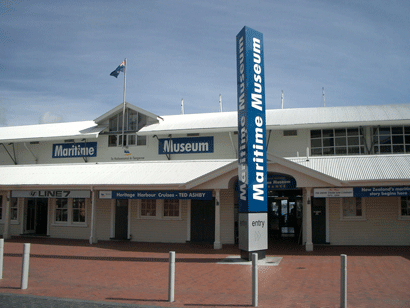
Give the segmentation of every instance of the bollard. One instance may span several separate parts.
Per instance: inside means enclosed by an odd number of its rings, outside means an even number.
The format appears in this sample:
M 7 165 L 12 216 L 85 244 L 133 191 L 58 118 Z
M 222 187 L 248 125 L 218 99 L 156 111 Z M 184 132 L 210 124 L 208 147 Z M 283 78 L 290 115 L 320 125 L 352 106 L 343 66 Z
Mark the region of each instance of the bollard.
M 27 289 L 28 285 L 29 266 L 30 250 L 30 243 L 25 243 L 24 246 L 23 253 L 22 266 L 21 285 L 21 289 Z
M 347 256 L 345 255 L 341 255 L 341 290 L 340 307 L 342 308 L 346 308 L 347 306 Z
M 3 277 L 3 265 L 4 249 L 4 239 L 0 239 L 0 279 L 4 278 Z
M 258 307 L 258 262 L 258 254 L 256 253 L 252 253 L 252 303 L 253 307 Z
M 175 284 L 175 253 L 174 251 L 170 251 L 169 254 L 169 287 L 168 298 L 169 302 L 174 302 Z

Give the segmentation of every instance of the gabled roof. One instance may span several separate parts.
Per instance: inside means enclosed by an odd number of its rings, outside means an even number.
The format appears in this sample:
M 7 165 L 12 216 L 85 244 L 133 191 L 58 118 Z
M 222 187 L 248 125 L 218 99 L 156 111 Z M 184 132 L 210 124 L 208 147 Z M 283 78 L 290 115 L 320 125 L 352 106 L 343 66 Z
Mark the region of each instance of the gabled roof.
M 354 106 L 303 108 L 279 109 L 266 110 L 266 127 L 269 130 L 282 129 L 290 129 L 328 127 L 343 127 L 369 125 L 409 125 L 410 117 L 410 104 L 401 104 L 399 105 Z M 145 127 L 140 130 L 138 134 L 143 135 L 186 133 L 204 133 L 237 131 L 238 123 L 237 112 L 221 112 L 217 113 L 189 114 L 162 116 L 163 121 Z
M 24 142 L 37 141 L 47 141 L 69 139 L 84 139 L 97 138 L 99 134 L 105 128 L 101 126 L 97 126 L 94 121 L 83 121 L 79 122 L 56 123 L 46 124 L 30 125 L 20 126 L 0 127 L 0 143 Z
M 123 111 L 123 104 L 121 104 L 116 107 L 105 113 L 99 117 L 94 120 L 97 124 L 101 124 L 102 123 L 113 116 Z M 155 120 L 157 120 L 158 116 L 141 108 L 138 107 L 126 102 L 126 108 L 131 109 L 146 116 Z
M 284 158 L 274 155 L 267 153 L 268 164 L 275 163 L 285 167 L 291 170 L 317 180 L 327 183 L 332 186 L 342 186 L 343 184 L 341 180 L 327 173 L 316 170 L 299 163 L 286 158 Z

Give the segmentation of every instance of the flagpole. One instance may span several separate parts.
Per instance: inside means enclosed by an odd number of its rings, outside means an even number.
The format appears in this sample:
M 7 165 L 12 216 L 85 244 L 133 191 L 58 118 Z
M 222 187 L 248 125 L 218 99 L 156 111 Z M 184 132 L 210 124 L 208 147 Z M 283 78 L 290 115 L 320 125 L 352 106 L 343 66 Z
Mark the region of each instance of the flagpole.
M 125 119 L 125 114 L 126 104 L 125 100 L 126 90 L 126 78 L 127 60 L 125 57 L 124 62 L 124 81 L 123 98 L 123 109 L 122 126 L 122 147 L 124 147 L 124 141 Z

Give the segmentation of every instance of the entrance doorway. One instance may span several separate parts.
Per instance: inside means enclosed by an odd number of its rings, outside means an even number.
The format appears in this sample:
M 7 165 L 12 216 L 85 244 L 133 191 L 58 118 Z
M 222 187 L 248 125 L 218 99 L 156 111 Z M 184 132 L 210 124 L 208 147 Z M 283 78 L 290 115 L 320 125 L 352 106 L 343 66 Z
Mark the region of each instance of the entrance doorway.
M 268 233 L 269 239 L 273 240 L 284 239 L 288 239 L 294 241 L 299 242 L 301 237 L 302 217 L 302 206 L 303 202 L 302 193 L 300 190 L 285 190 L 281 191 L 270 191 L 268 198 L 268 227 L 269 225 Z
M 47 235 L 48 217 L 48 199 L 44 198 L 31 198 L 27 199 L 27 203 L 25 209 L 25 230 L 24 230 L 26 234 Z
M 315 244 L 326 244 L 326 198 L 316 198 L 312 197 L 312 204 L 311 208 L 312 212 L 312 242 Z
M 115 239 L 118 240 L 127 240 L 128 238 L 128 200 L 126 199 L 117 199 L 116 201 L 115 212 Z
M 191 242 L 196 243 L 213 243 L 215 240 L 215 199 L 211 200 L 191 200 Z

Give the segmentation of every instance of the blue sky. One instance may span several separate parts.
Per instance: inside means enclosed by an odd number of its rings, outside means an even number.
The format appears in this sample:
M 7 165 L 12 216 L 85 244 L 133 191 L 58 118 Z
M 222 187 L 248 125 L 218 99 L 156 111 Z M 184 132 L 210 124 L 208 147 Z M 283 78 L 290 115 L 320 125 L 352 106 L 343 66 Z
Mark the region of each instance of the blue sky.
M 93 120 L 121 103 L 123 98 L 123 73 L 117 79 L 108 75 L 126 58 L 128 62 L 126 101 L 158 115 L 179 114 L 181 99 L 184 99 L 185 113 L 217 112 L 219 108 L 219 95 L 222 95 L 224 111 L 236 111 L 236 64 L 235 43 L 236 35 L 246 25 L 264 34 L 266 108 L 271 109 L 280 108 L 282 90 L 284 90 L 284 108 L 317 107 L 322 106 L 322 86 L 325 90 L 326 106 L 370 105 L 410 103 L 410 1 L 379 0 L 335 1 L 250 1 L 232 0 L 202 1 L 176 0 L 116 1 L 94 0 L 46 1 L 2 0 L 0 4 L 0 126 L 36 124 L 41 122 Z

